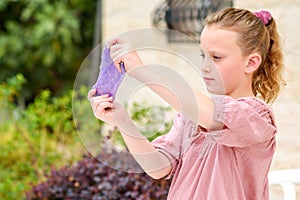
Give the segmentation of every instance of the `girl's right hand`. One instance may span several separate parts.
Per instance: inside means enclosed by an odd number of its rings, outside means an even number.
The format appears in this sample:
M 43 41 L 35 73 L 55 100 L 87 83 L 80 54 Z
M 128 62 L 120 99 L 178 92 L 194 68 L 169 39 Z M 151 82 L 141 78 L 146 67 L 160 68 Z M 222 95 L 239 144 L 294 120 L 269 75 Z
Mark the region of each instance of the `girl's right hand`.
M 100 120 L 118 127 L 123 125 L 125 121 L 130 119 L 128 113 L 120 104 L 113 102 L 113 98 L 108 95 L 96 96 L 95 95 L 96 91 L 97 90 L 93 89 L 89 91 L 88 95 L 88 99 L 91 104 L 92 109 L 94 114 L 96 118 Z

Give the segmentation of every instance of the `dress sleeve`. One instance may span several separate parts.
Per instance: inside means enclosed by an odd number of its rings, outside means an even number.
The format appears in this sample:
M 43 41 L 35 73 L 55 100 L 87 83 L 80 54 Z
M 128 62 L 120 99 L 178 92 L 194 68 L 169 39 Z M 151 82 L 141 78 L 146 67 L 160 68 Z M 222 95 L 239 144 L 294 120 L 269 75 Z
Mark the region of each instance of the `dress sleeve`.
M 172 169 L 168 177 L 172 176 L 174 173 L 178 165 L 180 158 L 182 148 L 182 144 L 183 136 L 182 132 L 184 121 L 183 116 L 179 113 L 178 112 L 175 116 L 173 121 L 173 125 L 169 132 L 169 133 L 166 134 L 158 137 L 154 140 L 152 141 L 152 145 L 162 153 L 166 156 L 167 156 L 170 161 L 172 165 Z
M 222 95 L 213 95 L 212 99 L 214 103 L 214 112 L 213 119 L 224 124 L 224 129 L 220 131 L 218 141 L 223 144 L 228 146 L 239 147 L 243 147 L 257 143 L 263 142 L 269 140 L 275 136 L 277 130 L 275 125 L 274 120 L 273 114 L 271 108 L 264 102 L 256 98 L 248 98 L 234 99 L 228 96 Z

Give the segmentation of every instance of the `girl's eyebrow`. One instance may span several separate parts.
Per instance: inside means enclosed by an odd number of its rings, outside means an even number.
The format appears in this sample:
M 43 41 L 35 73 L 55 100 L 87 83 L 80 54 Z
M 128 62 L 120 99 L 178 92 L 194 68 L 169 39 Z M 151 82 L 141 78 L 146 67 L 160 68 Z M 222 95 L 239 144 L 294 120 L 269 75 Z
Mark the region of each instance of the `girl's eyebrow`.
M 223 51 L 219 50 L 213 49 L 207 51 L 203 50 L 200 46 L 199 51 L 202 55 L 203 54 L 206 52 L 211 55 L 214 54 L 225 54 L 221 52 Z

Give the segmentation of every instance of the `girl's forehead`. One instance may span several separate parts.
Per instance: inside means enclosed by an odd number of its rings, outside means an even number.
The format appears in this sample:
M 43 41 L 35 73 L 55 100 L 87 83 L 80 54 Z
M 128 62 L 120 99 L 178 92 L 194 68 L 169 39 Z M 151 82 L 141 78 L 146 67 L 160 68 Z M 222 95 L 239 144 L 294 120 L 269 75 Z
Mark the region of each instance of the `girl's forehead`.
M 206 26 L 203 30 L 200 37 L 200 48 L 203 49 L 226 49 L 231 48 L 237 46 L 237 32 L 219 28 L 216 26 Z

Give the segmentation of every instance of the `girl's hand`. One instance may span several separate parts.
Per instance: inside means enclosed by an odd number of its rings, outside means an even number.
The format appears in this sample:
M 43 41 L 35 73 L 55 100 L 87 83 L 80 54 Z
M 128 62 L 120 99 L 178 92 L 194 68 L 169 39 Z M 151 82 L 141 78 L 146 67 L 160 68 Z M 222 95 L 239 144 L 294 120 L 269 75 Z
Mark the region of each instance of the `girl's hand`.
M 93 89 L 89 91 L 88 96 L 88 100 L 90 101 L 93 112 L 96 118 L 97 118 L 105 122 L 113 125 L 118 127 L 123 125 L 126 120 L 130 119 L 128 113 L 121 105 L 117 103 L 113 103 L 113 98 L 108 95 L 97 96 L 97 98 L 95 95 L 96 91 L 97 90 Z
M 110 52 L 112 60 L 113 60 L 115 65 L 121 73 L 121 70 L 120 63 L 123 62 L 126 70 L 128 72 L 132 70 L 137 67 L 142 66 L 143 64 L 140 58 L 137 53 L 134 49 L 133 45 L 125 40 L 125 39 L 118 37 L 111 39 L 108 43 L 108 47 L 110 48 Z

